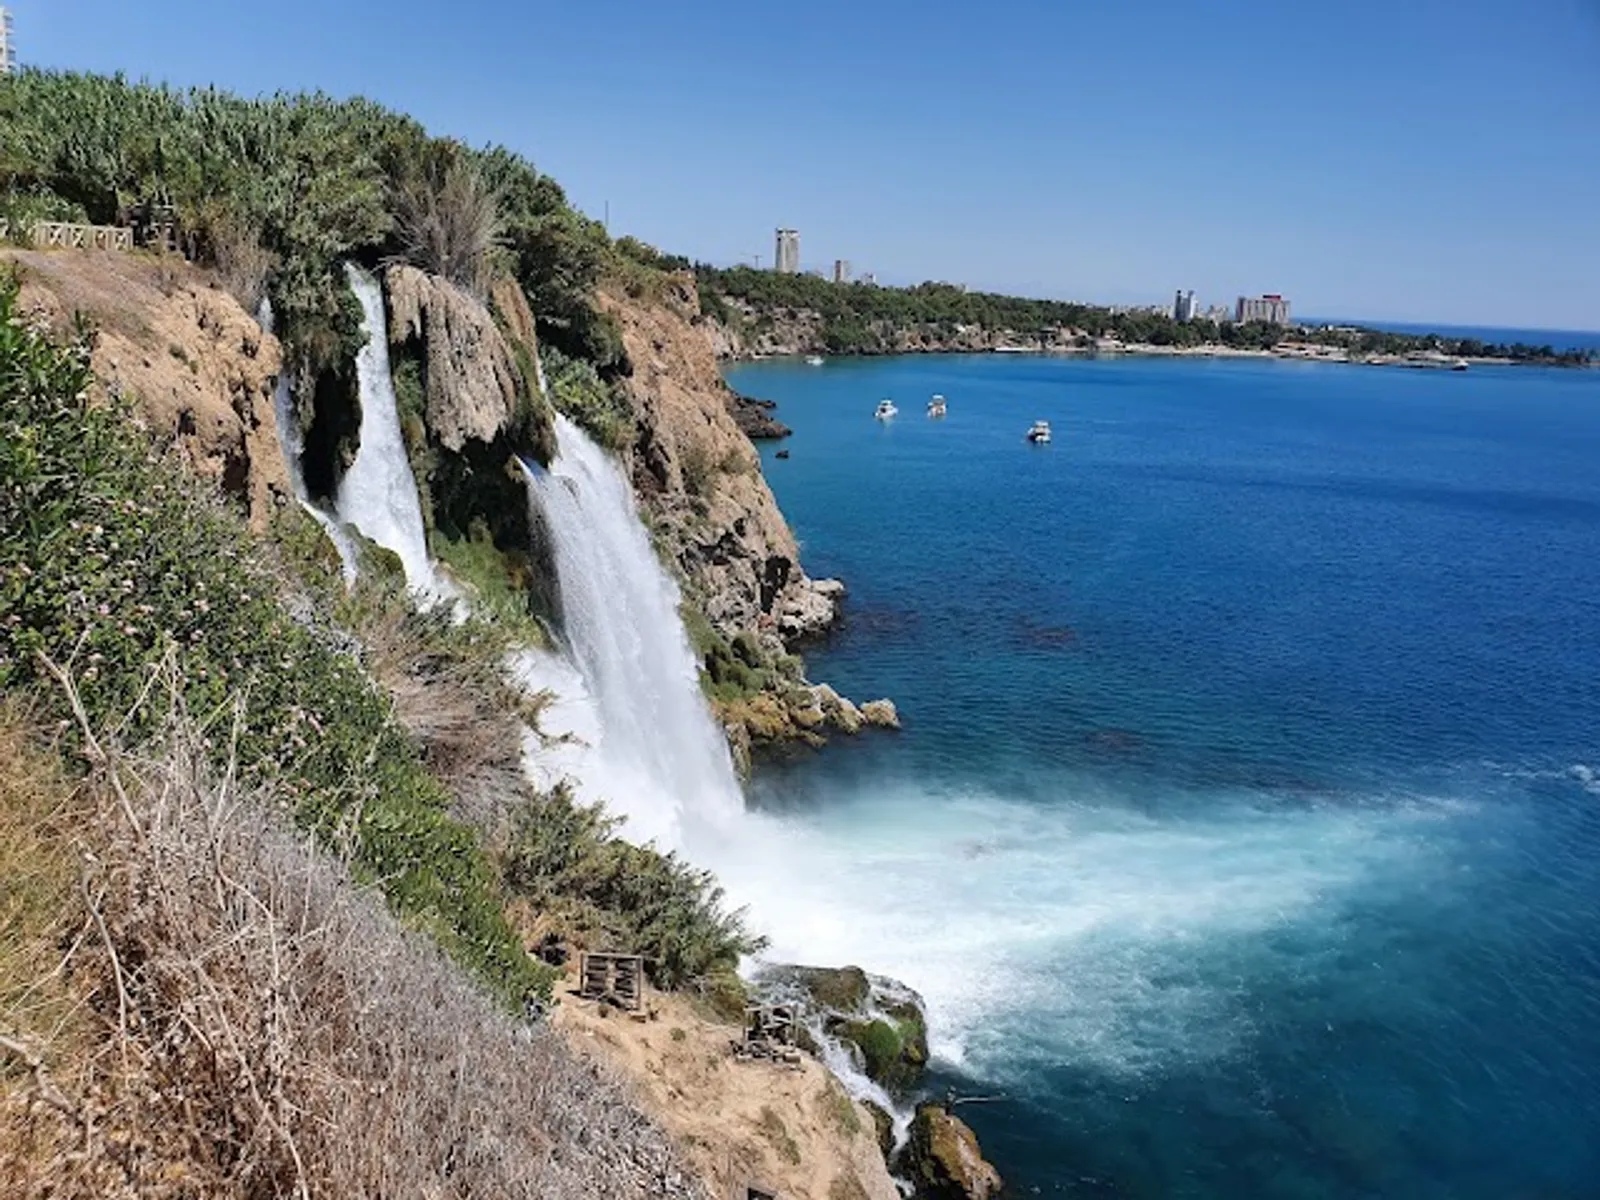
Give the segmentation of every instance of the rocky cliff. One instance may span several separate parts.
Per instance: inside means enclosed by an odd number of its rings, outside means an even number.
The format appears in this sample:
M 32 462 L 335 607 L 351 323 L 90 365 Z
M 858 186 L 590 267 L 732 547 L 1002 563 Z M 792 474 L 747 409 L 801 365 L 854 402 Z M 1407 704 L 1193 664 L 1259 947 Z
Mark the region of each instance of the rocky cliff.
M 762 473 L 759 456 L 735 415 L 743 406 L 719 373 L 714 329 L 701 315 L 693 276 L 681 273 L 663 276 L 654 292 L 632 295 L 623 289 L 602 290 L 599 305 L 617 324 L 632 371 L 624 386 L 638 432 L 628 453 L 635 492 L 652 535 L 683 581 L 691 628 L 712 683 L 712 697 L 744 766 L 751 748 L 791 741 L 820 743 L 828 730 L 853 733 L 868 725 L 898 725 L 893 706 L 882 702 L 860 709 L 828 688 L 809 684 L 793 649 L 833 624 L 844 589 L 836 580 L 811 580 L 800 563 L 797 544 Z M 709 628 L 696 632 L 695 614 L 703 615 Z
M 23 269 L 22 309 L 62 329 L 80 312 L 96 327 L 92 366 L 103 387 L 125 398 L 156 441 L 245 505 L 253 528 L 262 529 L 276 506 L 293 496 L 277 435 L 273 395 L 280 364 L 280 346 L 211 276 L 178 260 L 107 251 L 3 251 L 0 256 Z

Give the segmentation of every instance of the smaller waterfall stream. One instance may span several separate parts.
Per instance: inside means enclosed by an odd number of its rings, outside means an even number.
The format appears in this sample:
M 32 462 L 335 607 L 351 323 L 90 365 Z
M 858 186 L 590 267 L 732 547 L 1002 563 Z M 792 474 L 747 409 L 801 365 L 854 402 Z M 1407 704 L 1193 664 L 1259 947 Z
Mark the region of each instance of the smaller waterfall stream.
M 340 483 L 336 507 L 339 516 L 375 542 L 395 553 L 401 559 L 409 588 L 421 598 L 443 599 L 454 592 L 437 574 L 428 553 L 425 528 L 417 490 L 400 427 L 389 361 L 387 327 L 382 291 L 376 277 L 353 264 L 345 264 L 350 284 L 363 310 L 363 329 L 367 340 L 356 358 L 361 404 L 360 440 L 356 456 Z
M 295 413 L 287 366 L 281 365 L 275 391 L 275 413 L 280 447 L 295 495 L 302 508 L 322 527 L 337 551 L 341 565 L 341 572 L 347 586 L 353 584 L 357 575 L 358 554 L 356 546 L 348 533 L 336 519 L 311 501 L 304 482 L 302 467 L 303 439 Z M 269 299 L 263 297 L 258 314 L 258 321 L 266 332 L 275 333 L 275 316 Z

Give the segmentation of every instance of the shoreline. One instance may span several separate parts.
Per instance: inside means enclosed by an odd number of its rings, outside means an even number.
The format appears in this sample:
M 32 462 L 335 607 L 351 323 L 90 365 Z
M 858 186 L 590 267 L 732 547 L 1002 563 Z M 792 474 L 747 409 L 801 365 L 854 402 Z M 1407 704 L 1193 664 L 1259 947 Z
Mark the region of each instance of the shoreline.
M 862 359 L 943 355 L 975 356 L 1001 355 L 1025 357 L 1103 359 L 1140 358 L 1249 359 L 1464 372 L 1473 367 L 1539 368 L 1565 370 L 1600 370 L 1600 363 L 1580 364 L 1532 361 L 1495 357 L 1418 356 L 1394 354 L 1351 356 L 1348 351 L 1333 347 L 1303 346 L 1254 349 L 1214 344 L 1184 347 L 1128 342 L 1114 346 L 1057 346 L 1041 347 L 1003 345 L 987 347 L 911 346 L 878 353 L 856 352 L 831 356 L 840 359 Z M 728 364 L 806 359 L 819 351 L 797 350 L 778 353 L 746 352 L 718 354 L 718 362 Z

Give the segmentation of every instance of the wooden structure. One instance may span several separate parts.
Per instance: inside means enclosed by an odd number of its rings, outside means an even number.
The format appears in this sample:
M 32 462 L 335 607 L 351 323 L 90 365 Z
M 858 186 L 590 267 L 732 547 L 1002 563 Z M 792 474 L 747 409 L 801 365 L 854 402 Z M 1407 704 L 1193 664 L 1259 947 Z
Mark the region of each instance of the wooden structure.
M 735 1056 L 741 1060 L 764 1059 L 796 1066 L 801 1062 L 799 1049 L 795 1046 L 796 1012 L 792 1005 L 774 1004 L 751 1006 L 746 1009 L 743 1039 L 735 1045 Z
M 579 994 L 586 998 L 609 1002 L 629 1011 L 640 1011 L 644 1004 L 644 961 L 642 956 L 615 953 L 583 952 L 580 959 L 579 982 Z
M 39 248 L 130 250 L 134 247 L 133 229 L 122 226 L 103 226 L 55 221 L 40 221 L 33 224 L 29 236 L 34 246 Z M 8 240 L 12 233 L 11 222 L 0 218 L 0 240 Z

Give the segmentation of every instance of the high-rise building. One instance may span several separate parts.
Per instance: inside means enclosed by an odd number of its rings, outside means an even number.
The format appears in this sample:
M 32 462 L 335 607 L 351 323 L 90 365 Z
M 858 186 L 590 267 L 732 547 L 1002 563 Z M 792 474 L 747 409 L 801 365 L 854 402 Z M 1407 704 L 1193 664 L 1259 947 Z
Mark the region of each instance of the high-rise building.
M 0 74 L 8 74 L 15 70 L 16 64 L 13 19 L 9 9 L 0 6 Z
M 776 231 L 776 241 L 774 267 L 778 273 L 793 274 L 798 273 L 800 260 L 799 255 L 799 234 L 797 230 L 779 227 Z
M 1197 313 L 1195 294 L 1193 290 L 1185 291 L 1180 289 L 1176 293 L 1172 311 L 1172 319 L 1176 322 L 1183 323 L 1192 321 Z
M 1239 297 L 1235 308 L 1235 320 L 1239 323 L 1260 322 L 1285 326 L 1290 325 L 1290 304 L 1284 297 L 1278 294 L 1264 294 L 1259 297 Z
M 840 284 L 849 283 L 851 274 L 851 265 L 848 260 L 835 259 L 833 269 L 833 282 Z

